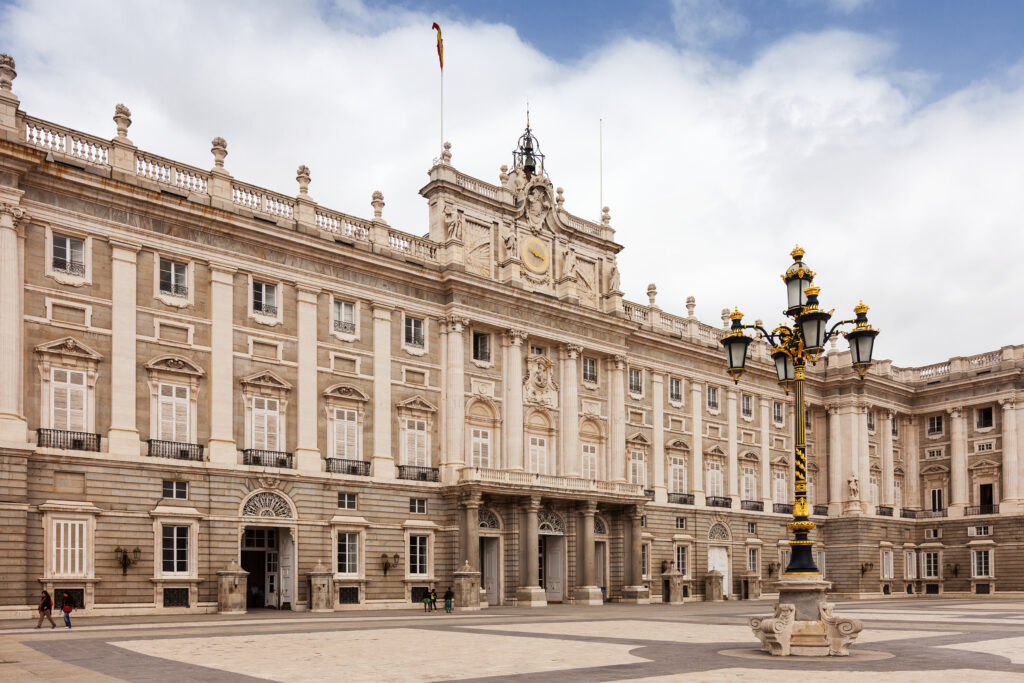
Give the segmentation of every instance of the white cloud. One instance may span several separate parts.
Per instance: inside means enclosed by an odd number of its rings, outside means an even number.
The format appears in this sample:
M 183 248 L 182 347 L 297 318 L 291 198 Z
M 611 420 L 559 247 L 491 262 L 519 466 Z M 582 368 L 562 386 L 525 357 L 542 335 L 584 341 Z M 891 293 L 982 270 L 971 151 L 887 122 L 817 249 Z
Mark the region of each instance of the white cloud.
M 749 22 L 744 15 L 728 6 L 724 0 L 671 0 L 671 13 L 674 28 L 683 45 L 694 47 L 703 47 L 724 39 L 735 38 L 745 34 L 749 29 Z
M 655 281 L 663 310 L 685 314 L 684 297 L 695 294 L 701 319 L 716 324 L 721 308 L 738 304 L 751 320 L 780 321 L 784 294 L 779 278 L 794 242 L 806 247 L 826 304 L 846 317 L 860 296 L 872 306 L 871 319 L 882 329 L 877 352 L 902 364 L 922 364 L 1024 342 L 1024 321 L 1012 312 L 1023 289 L 1024 215 L 1024 70 L 1019 67 L 925 105 L 919 95 L 929 76 L 892 71 L 888 61 L 893 46 L 868 36 L 839 31 L 790 36 L 767 48 L 748 65 L 724 64 L 705 54 L 632 39 L 601 46 L 580 63 L 562 66 L 530 47 L 508 26 L 445 20 L 447 137 L 453 141 L 454 163 L 461 170 L 493 182 L 521 132 L 526 98 L 555 183 L 565 188 L 567 209 L 591 219 L 598 215 L 597 118 L 605 119 L 605 195 L 623 251 L 620 265 L 628 298 L 644 302 L 647 282 Z M 303 162 L 312 168 L 311 194 L 325 206 L 368 216 L 371 191 L 384 190 L 390 224 L 418 235 L 426 232 L 426 203 L 416 194 L 438 149 L 438 73 L 431 17 L 394 9 L 383 12 L 352 2 L 330 6 L 308 0 L 304 4 L 248 3 L 118 4 L 40 1 L 8 8 L 0 24 L 5 49 L 19 60 L 15 91 L 30 114 L 105 136 L 113 135 L 112 105 L 124 101 L 134 113 L 130 137 L 144 150 L 209 168 L 209 139 L 220 134 L 229 141 L 228 168 L 237 178 L 288 193 L 295 193 L 294 169 Z

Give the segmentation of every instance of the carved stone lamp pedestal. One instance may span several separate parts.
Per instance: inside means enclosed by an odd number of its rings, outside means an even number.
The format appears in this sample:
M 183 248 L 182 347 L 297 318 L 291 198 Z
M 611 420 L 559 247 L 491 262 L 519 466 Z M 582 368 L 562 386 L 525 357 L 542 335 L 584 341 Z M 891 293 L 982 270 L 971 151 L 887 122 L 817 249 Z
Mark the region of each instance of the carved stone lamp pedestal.
M 460 569 L 454 572 L 454 609 L 459 612 L 474 611 L 481 611 L 480 572 L 474 570 L 467 561 Z
M 826 592 L 832 585 L 818 576 L 784 575 L 773 587 L 779 591 L 779 600 L 773 617 L 753 617 L 749 622 L 754 634 L 761 642 L 762 649 L 774 656 L 849 656 L 849 647 L 864 627 L 858 619 L 835 617 L 832 612 L 834 605 L 826 601 Z

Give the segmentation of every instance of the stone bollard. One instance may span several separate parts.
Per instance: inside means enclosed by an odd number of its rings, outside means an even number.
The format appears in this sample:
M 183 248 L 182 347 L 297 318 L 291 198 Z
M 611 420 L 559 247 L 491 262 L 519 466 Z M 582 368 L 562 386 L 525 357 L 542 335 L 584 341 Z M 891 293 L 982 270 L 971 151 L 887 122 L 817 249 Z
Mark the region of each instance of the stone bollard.
M 320 561 L 308 575 L 310 590 L 310 612 L 334 612 L 334 593 L 332 589 L 332 579 L 333 573 Z
M 705 601 L 720 601 L 724 600 L 723 589 L 723 574 L 717 570 L 712 570 L 705 575 Z
M 240 567 L 237 562 L 232 561 L 226 569 L 218 572 L 218 613 L 243 614 L 247 612 L 247 578 L 249 573 Z
M 480 592 L 480 572 L 474 570 L 467 561 L 458 571 L 454 572 L 454 589 L 455 596 L 454 607 L 455 611 L 463 612 L 468 611 L 480 611 L 481 607 Z

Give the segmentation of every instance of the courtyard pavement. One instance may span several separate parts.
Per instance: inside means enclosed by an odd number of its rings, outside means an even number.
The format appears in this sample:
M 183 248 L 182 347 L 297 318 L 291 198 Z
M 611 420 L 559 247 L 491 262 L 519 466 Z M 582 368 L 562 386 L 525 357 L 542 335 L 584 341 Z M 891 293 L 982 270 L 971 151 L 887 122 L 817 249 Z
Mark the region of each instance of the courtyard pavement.
M 985 679 L 1024 682 L 1024 600 L 995 598 L 978 600 L 898 599 L 838 604 L 835 613 L 862 619 L 866 627 L 847 658 L 773 658 L 761 652 L 746 622 L 748 617 L 770 613 L 771 603 L 763 601 L 640 606 L 611 604 L 601 607 L 493 608 L 477 613 L 447 615 L 441 610 L 427 614 L 419 610 L 319 614 L 261 611 L 230 618 L 223 615 L 77 618 L 72 629 L 32 629 L 33 623 L 0 621 L 0 681 L 211 681 L 427 681 L 450 680 L 527 681 L 747 681 L 792 683 L 802 675 L 816 681 L 885 680 L 966 682 Z

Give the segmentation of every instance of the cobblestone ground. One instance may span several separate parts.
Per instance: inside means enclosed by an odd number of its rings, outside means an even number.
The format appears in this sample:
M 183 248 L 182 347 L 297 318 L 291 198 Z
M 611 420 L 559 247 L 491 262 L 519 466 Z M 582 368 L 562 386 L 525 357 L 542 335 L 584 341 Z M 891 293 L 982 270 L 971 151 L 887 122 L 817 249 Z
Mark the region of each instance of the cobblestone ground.
M 562 681 L 792 681 L 801 674 L 813 676 L 816 682 L 849 680 L 970 681 L 987 679 L 1024 682 L 1024 600 L 992 599 L 971 601 L 932 599 L 874 601 L 840 604 L 835 612 L 864 620 L 866 628 L 847 658 L 772 658 L 760 652 L 745 620 L 772 611 L 768 602 L 600 607 L 551 606 L 541 609 L 498 608 L 475 614 L 404 612 L 339 613 L 324 615 L 263 611 L 231 619 L 219 615 L 160 617 L 78 618 L 73 630 L 34 630 L 29 623 L 0 622 L 0 681 L 25 681 L 401 681 L 469 680 Z

